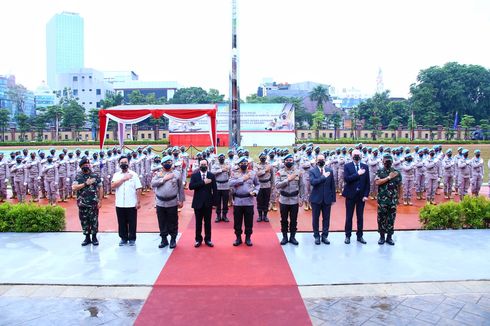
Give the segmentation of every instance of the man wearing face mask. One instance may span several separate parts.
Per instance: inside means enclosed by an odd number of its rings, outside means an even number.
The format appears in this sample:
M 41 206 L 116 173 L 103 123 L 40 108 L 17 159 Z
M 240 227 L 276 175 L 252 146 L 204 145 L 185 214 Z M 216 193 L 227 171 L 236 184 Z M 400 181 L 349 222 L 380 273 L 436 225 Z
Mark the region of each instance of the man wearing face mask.
M 58 167 L 54 164 L 52 155 L 47 155 L 47 163 L 44 165 L 42 174 L 44 178 L 46 193 L 49 202 L 52 206 L 56 205 L 58 185 Z
M 371 199 L 376 199 L 378 192 L 378 188 L 375 182 L 376 174 L 378 170 L 380 167 L 380 158 L 378 155 L 378 149 L 374 149 L 371 156 L 368 161 L 368 165 L 370 173 L 370 189 Z
M 125 155 L 120 156 L 118 161 L 121 171 L 117 172 L 114 174 L 111 186 L 116 191 L 115 198 L 116 213 L 117 215 L 119 228 L 120 246 L 124 246 L 129 242 L 129 246 L 134 246 L 136 241 L 137 221 L 137 211 L 141 206 L 140 198 L 142 186 L 139 176 L 137 173 L 129 169 L 129 164 L 128 159 Z
M 68 185 L 68 196 L 69 198 L 73 198 L 73 192 L 72 187 L 79 168 L 76 158 L 74 158 L 73 152 L 68 152 L 68 158 L 67 162 L 69 171 L 68 180 L 69 178 Z
M 47 198 L 47 192 L 46 190 L 44 176 L 42 172 L 44 169 L 44 167 L 47 163 L 47 159 L 44 152 L 40 150 L 39 152 L 38 150 L 39 155 L 39 159 L 41 166 L 41 178 L 39 182 L 39 185 L 41 196 L 38 198 L 41 199 Z
M 19 203 L 24 203 L 26 195 L 27 177 L 27 171 L 26 166 L 23 162 L 23 158 L 20 154 L 16 158 L 15 163 L 10 170 L 10 173 L 13 179 L 13 189 L 14 187 L 17 194 Z
M 484 163 L 483 159 L 480 158 L 481 154 L 480 150 L 475 150 L 474 153 L 475 156 L 471 159 L 470 163 L 471 167 L 471 191 L 474 196 L 478 196 L 482 186 L 484 171 Z
M 59 157 L 59 161 L 56 163 L 58 172 L 58 177 L 59 177 L 58 181 L 59 197 L 62 202 L 66 202 L 66 200 L 68 193 L 68 182 L 69 180 L 68 175 L 70 174 L 68 162 L 64 159 L 64 154 L 60 152 Z
M 439 172 L 438 171 L 438 161 L 435 157 L 435 150 L 431 149 L 429 152 L 429 158 L 425 161 L 426 181 L 426 189 L 427 203 L 435 205 L 435 196 L 437 188 Z
M 215 247 L 211 240 L 211 222 L 212 208 L 214 204 L 217 204 L 217 186 L 214 174 L 208 171 L 208 161 L 202 158 L 199 162 L 199 169 L 191 175 L 189 186 L 189 190 L 194 190 L 194 194 L 192 204 L 195 214 L 196 225 L 195 242 L 194 247 L 197 248 L 201 246 L 203 240 L 202 233 L 202 225 L 204 219 L 204 226 L 205 234 L 204 238 L 205 244 L 209 247 Z
M 71 189 L 76 192 L 77 200 L 77 205 L 79 209 L 79 217 L 85 238 L 81 245 L 86 246 L 91 243 L 95 246 L 100 245 L 96 236 L 98 232 L 98 220 L 99 210 L 101 207 L 103 194 L 101 178 L 92 172 L 90 168 L 90 164 L 89 160 L 85 158 L 78 163 L 81 170 L 76 176 Z
M 425 159 L 423 150 L 419 150 L 417 153 L 417 158 L 415 161 L 416 172 L 415 177 L 415 186 L 417 198 L 417 200 L 421 200 L 425 198 L 423 198 L 423 194 L 425 191 L 425 165 L 426 157 Z
M 255 171 L 257 175 L 260 185 L 260 189 L 258 193 L 257 200 L 257 205 L 258 217 L 257 222 L 269 222 L 269 218 L 267 217 L 271 194 L 271 187 L 274 182 L 273 180 L 272 167 L 267 161 L 267 157 L 266 153 L 262 152 L 259 156 L 260 163 L 255 166 Z
M 389 154 L 385 154 L 383 157 L 383 167 L 378 170 L 375 181 L 379 188 L 378 196 L 377 200 L 378 204 L 377 213 L 378 231 L 380 234 L 380 238 L 378 242 L 379 245 L 386 243 L 393 246 L 395 244 L 392 237 L 394 232 L 394 225 L 396 214 L 398 200 L 402 179 L 400 173 L 392 167 L 393 157 Z
M 413 204 L 411 200 L 412 196 L 412 192 L 414 187 L 415 173 L 415 166 L 413 162 L 413 158 L 411 154 L 406 154 L 404 161 L 401 165 L 402 178 L 403 182 L 403 195 L 404 205 L 412 206 Z
M 314 167 L 317 156 L 312 154 L 312 148 L 308 147 L 306 150 L 306 156 L 301 162 L 300 166 L 302 169 L 303 174 L 303 178 L 301 178 L 302 196 L 302 201 L 304 204 L 304 210 L 307 211 L 311 209 L 310 199 L 311 187 L 309 177 L 309 171 Z
M 452 199 L 452 195 L 454 180 L 455 173 L 456 163 L 452 155 L 452 150 L 448 149 L 442 163 L 443 171 L 443 185 L 444 195 L 445 199 Z
M 163 170 L 155 174 L 151 181 L 151 187 L 154 189 L 157 215 L 160 233 L 162 240 L 159 246 L 160 249 L 169 246 L 173 250 L 176 246 L 176 238 L 178 234 L 178 207 L 182 208 L 185 199 L 183 186 L 180 173 L 177 171 L 172 169 L 173 161 L 171 156 L 167 156 L 162 159 L 163 165 Z M 171 238 L 169 244 L 168 239 L 169 234 Z
M 369 173 L 369 169 L 367 165 L 361 162 L 361 152 L 355 149 L 352 153 L 352 157 L 353 161 L 345 164 L 343 173 L 345 184 L 342 196 L 346 198 L 345 204 L 346 210 L 345 233 L 346 237 L 344 242 L 349 245 L 352 232 L 352 222 L 354 211 L 356 211 L 357 223 L 357 230 L 356 234 L 358 243 L 366 244 L 366 242 L 363 238 L 363 218 L 365 203 L 368 199 L 370 187 Z
M 10 172 L 7 166 L 7 163 L 5 159 L 4 161 L 4 154 L 0 152 L 0 202 L 4 202 L 7 197 L 7 184 L 9 177 Z
M 29 191 L 32 197 L 32 202 L 39 202 L 39 183 L 41 179 L 42 168 L 40 161 L 36 157 L 35 152 L 31 152 L 30 157 L 26 164 L 27 174 L 27 182 Z
M 271 167 L 271 173 L 274 177 L 275 176 L 279 169 L 279 163 L 277 159 L 275 157 L 275 151 L 273 150 L 269 152 L 269 158 L 268 162 Z M 276 204 L 278 193 L 276 188 L 274 184 L 271 184 L 271 193 L 268 210 L 269 211 L 274 210 L 272 211 L 277 211 Z
M 228 210 L 229 192 L 230 194 L 229 180 L 231 172 L 231 165 L 228 164 L 225 159 L 225 156 L 222 152 L 218 157 L 218 161 L 211 166 L 211 173 L 215 175 L 216 179 L 217 187 L 217 196 L 216 217 L 215 222 L 218 223 L 221 221 L 228 222 L 230 221 L 227 217 Z
M 248 159 L 244 156 L 237 161 L 239 169 L 239 171 L 232 174 L 230 181 L 230 187 L 234 187 L 234 227 L 236 238 L 233 244 L 235 246 L 239 246 L 242 242 L 241 233 L 242 235 L 242 226 L 244 223 L 245 229 L 245 242 L 247 246 L 252 246 L 251 236 L 253 232 L 253 226 L 254 198 L 258 193 L 260 189 L 260 185 L 255 171 L 248 170 Z
M 462 158 L 459 159 L 457 164 L 458 172 L 458 183 L 459 197 L 461 201 L 465 195 L 467 195 L 470 186 L 471 172 L 471 168 L 470 161 L 468 157 L 469 153 L 467 149 L 462 149 Z
M 13 177 L 10 173 L 11 168 L 15 165 L 16 162 L 15 157 L 16 157 L 15 152 L 11 152 L 10 154 L 10 158 L 7 161 L 7 168 L 9 172 L 9 178 L 12 190 L 12 197 L 11 195 L 10 199 L 15 199 L 17 198 L 17 194 L 15 190 Z

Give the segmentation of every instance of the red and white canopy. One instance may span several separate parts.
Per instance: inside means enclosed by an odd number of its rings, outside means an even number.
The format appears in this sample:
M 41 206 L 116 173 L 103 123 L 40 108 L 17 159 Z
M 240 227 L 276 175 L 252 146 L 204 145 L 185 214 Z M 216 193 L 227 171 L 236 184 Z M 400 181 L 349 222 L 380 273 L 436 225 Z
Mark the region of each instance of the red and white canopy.
M 119 131 L 119 141 L 122 146 L 124 126 L 127 124 L 132 124 L 140 122 L 150 117 L 157 119 L 163 116 L 183 121 L 190 120 L 196 120 L 201 118 L 208 117 L 211 126 L 210 131 L 211 143 L 216 148 L 216 123 L 217 105 L 213 104 L 177 104 L 173 105 L 124 105 L 113 107 L 109 109 L 102 109 L 99 111 L 100 131 L 99 129 L 100 147 L 102 149 L 106 138 L 108 119 L 114 120 L 118 123 Z

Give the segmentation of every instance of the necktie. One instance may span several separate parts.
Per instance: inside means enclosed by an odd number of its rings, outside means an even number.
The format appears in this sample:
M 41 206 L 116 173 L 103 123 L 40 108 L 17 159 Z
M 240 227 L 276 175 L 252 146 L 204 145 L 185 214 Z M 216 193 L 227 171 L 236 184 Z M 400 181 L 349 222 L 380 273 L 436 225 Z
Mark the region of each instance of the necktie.
M 205 179 L 205 174 L 203 172 L 202 177 L 203 182 Z
M 358 164 L 354 165 L 356 166 L 356 172 L 359 171 L 359 165 Z

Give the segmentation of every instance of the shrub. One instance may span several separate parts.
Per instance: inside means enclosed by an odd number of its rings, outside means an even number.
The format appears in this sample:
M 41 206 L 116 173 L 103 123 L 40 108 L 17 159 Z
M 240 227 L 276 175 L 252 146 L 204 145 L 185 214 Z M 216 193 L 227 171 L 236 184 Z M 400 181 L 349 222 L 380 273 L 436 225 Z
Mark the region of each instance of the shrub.
M 35 204 L 15 204 L 5 203 L 0 206 L 0 232 L 50 232 L 63 231 L 65 227 L 65 210 L 61 207 L 43 206 Z
M 490 218 L 490 200 L 489 200 L 482 196 L 476 197 L 469 196 L 465 196 L 460 204 L 464 215 L 464 226 L 471 228 L 486 228 L 486 220 L 488 221 Z

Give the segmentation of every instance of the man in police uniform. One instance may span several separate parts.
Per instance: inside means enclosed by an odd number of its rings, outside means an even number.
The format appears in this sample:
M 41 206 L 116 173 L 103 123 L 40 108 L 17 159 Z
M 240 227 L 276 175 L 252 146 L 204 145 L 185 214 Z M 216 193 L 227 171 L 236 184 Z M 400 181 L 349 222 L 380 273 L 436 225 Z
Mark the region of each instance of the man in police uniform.
M 280 244 L 284 245 L 288 243 L 288 225 L 290 234 L 289 242 L 294 245 L 298 245 L 298 241 L 294 238 L 297 231 L 297 219 L 299 206 L 303 204 L 300 194 L 301 183 L 302 175 L 299 169 L 294 168 L 294 160 L 293 155 L 289 154 L 284 157 L 284 161 L 285 167 L 277 172 L 275 180 L 275 186 L 280 191 L 279 204 L 280 202 L 281 225 L 281 230 L 283 237 Z M 288 218 L 289 216 L 290 223 L 288 223 Z
M 259 216 L 256 222 L 270 222 L 267 216 L 271 195 L 271 191 L 273 180 L 272 167 L 267 161 L 267 154 L 263 151 L 259 156 L 260 163 L 254 166 L 255 168 L 260 185 L 260 189 L 258 193 L 257 200 L 257 208 Z
M 72 186 L 72 190 L 77 194 L 77 204 L 79 208 L 79 216 L 85 240 L 81 244 L 82 246 L 86 246 L 91 243 L 95 246 L 100 245 L 96 236 L 98 231 L 98 216 L 102 201 L 103 194 L 101 178 L 92 172 L 90 162 L 86 157 L 80 161 L 79 165 L 82 171 L 76 175 L 74 184 Z M 91 234 L 93 238 L 89 238 Z
M 172 169 L 173 164 L 173 160 L 171 156 L 166 156 L 162 159 L 163 165 L 163 170 L 155 174 L 151 181 L 151 188 L 153 188 L 155 193 L 156 208 L 159 227 L 162 240 L 158 248 L 163 248 L 169 245 L 167 237 L 171 236 L 170 244 L 169 248 L 174 249 L 176 246 L 176 239 L 178 232 L 178 208 L 182 208 L 185 197 L 184 196 L 184 190 L 180 172 L 176 170 Z
M 228 204 L 230 191 L 229 180 L 231 172 L 232 166 L 225 161 L 225 156 L 222 152 L 218 157 L 218 162 L 217 162 L 211 166 L 211 173 L 215 174 L 217 186 L 217 199 L 216 213 L 217 215 L 215 221 L 217 223 L 221 221 L 228 222 L 230 221 L 227 217 L 228 209 Z

